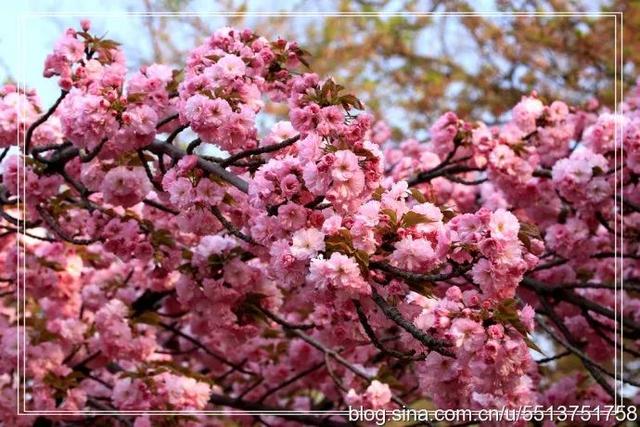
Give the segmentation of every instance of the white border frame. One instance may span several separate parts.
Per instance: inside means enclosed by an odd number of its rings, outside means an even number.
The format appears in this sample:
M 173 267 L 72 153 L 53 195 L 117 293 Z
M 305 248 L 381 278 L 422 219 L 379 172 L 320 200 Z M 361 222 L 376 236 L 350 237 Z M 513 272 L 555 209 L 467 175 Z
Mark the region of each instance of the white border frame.
M 107 12 L 68 13 L 64 12 L 26 12 L 18 15 L 18 51 L 20 56 L 19 75 L 25 71 L 26 45 L 24 34 L 26 30 L 26 19 L 36 17 L 75 17 L 79 18 L 132 16 L 136 17 L 153 16 L 164 17 L 187 16 L 252 17 L 280 17 L 303 18 L 328 17 L 391 17 L 395 16 L 472 17 L 526 17 L 533 16 L 614 18 L 614 114 L 618 115 L 618 99 L 624 102 L 623 84 L 618 85 L 618 79 L 622 84 L 624 80 L 624 70 L 623 53 L 624 43 L 622 27 L 624 12 L 612 12 L 471 12 L 347 12 L 249 12 L 245 13 L 229 12 Z M 270 416 L 303 415 L 348 415 L 349 411 L 243 411 L 234 409 L 217 411 L 180 411 L 144 410 L 118 411 L 97 410 L 81 411 L 34 411 L 26 409 L 26 389 L 23 384 L 27 379 L 20 374 L 26 371 L 26 357 L 21 358 L 22 352 L 27 349 L 26 332 L 26 318 L 22 317 L 21 329 L 17 335 L 17 376 L 16 399 L 18 416 L 87 415 L 149 415 L 257 415 Z M 617 313 L 623 308 L 624 292 L 618 293 L 618 285 L 623 292 L 623 280 L 618 281 L 618 272 L 622 273 L 624 265 L 624 235 L 623 216 L 620 217 L 621 238 L 617 240 L 618 220 L 614 215 L 614 254 L 620 247 L 621 257 L 614 257 L 614 310 L 617 317 L 613 320 L 618 324 Z M 617 346 L 618 334 L 614 335 L 614 393 L 614 406 L 621 405 L 623 401 L 622 392 L 623 382 L 618 380 L 618 373 L 621 379 L 624 374 L 623 325 L 620 321 L 620 347 Z M 26 296 L 26 246 L 17 242 L 22 251 L 22 259 L 18 255 L 18 274 L 16 288 L 18 313 L 17 318 L 20 323 L 21 314 L 26 312 L 26 297 L 20 303 L 20 296 Z M 26 174 L 22 172 L 22 179 L 18 179 L 18 194 L 22 194 L 22 200 L 26 200 Z M 618 180 L 618 166 L 623 166 L 623 153 L 618 164 L 618 152 L 616 148 L 614 156 L 615 171 L 613 179 Z M 614 210 L 617 205 L 617 196 L 620 191 L 622 205 L 624 198 L 622 180 L 619 188 L 616 184 L 614 191 Z M 622 143 L 622 130 L 615 121 L 615 146 Z M 27 81 L 18 81 L 17 87 L 23 90 L 27 88 Z M 22 236 L 26 231 L 23 221 L 18 228 Z M 23 206 L 18 217 L 22 221 L 26 217 Z M 26 170 L 26 160 L 23 156 L 22 171 Z M 23 132 L 21 147 L 25 146 L 25 132 Z M 618 19 L 621 26 L 620 37 L 618 31 Z M 434 410 L 427 411 L 430 415 L 435 414 Z M 618 352 L 620 356 L 620 362 L 618 367 Z M 481 411 L 471 411 L 473 415 Z M 578 410 L 577 415 L 584 414 Z M 20 178 L 20 167 L 17 174 Z

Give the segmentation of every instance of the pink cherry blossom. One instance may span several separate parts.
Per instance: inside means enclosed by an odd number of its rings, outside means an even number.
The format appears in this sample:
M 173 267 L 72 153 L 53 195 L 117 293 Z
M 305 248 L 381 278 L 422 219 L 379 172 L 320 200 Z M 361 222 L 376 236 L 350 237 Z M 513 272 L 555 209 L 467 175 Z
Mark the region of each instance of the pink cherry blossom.
M 131 207 L 142 201 L 151 190 L 151 185 L 142 167 L 128 168 L 130 167 L 119 166 L 109 171 L 104 177 L 100 189 L 102 191 L 105 202 L 115 205 L 119 205 L 125 207 Z
M 36 91 L 7 84 L 0 89 L 0 146 L 3 151 L 0 205 L 0 425 L 87 424 L 86 415 L 52 411 L 188 411 L 188 426 L 250 424 L 257 421 L 230 410 L 273 409 L 272 415 L 257 420 L 269 425 L 344 422 L 338 415 L 291 420 L 285 412 L 355 407 L 390 411 L 418 401 L 437 409 L 501 410 L 544 405 L 612 405 L 615 384 L 610 364 L 623 331 L 626 362 L 636 354 L 640 303 L 633 285 L 640 275 L 639 242 L 640 89 L 633 88 L 613 113 L 596 101 L 580 106 L 529 93 L 495 124 L 486 124 L 451 110 L 403 140 L 390 130 L 393 106 L 371 100 L 379 108 L 371 113 L 341 81 L 309 72 L 304 49 L 292 40 L 265 38 L 248 29 L 219 28 L 174 64 L 152 64 L 128 70 L 122 48 L 82 20 L 79 29 L 66 29 L 44 62 L 44 77 L 53 78 L 62 91 L 57 104 L 42 106 Z M 100 421 L 144 427 L 174 420 L 162 416 L 121 414 Z M 636 403 L 640 396 L 631 384 L 622 390 L 625 399 Z M 617 365 L 631 382 L 633 362 Z M 39 418 L 14 415 L 18 403 Z M 22 384 L 27 386 L 24 402 L 18 402 Z
M 292 243 L 291 252 L 293 256 L 301 260 L 315 257 L 317 253 L 325 250 L 324 233 L 314 228 L 297 230 L 292 237 Z

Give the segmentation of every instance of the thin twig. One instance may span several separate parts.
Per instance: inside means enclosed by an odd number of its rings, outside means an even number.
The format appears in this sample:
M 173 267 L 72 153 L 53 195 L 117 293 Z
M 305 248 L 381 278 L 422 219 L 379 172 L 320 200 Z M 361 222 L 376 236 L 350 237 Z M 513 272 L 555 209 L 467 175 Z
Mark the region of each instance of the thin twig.
M 80 239 L 70 236 L 65 232 L 48 211 L 48 210 L 43 207 L 39 205 L 36 208 L 41 217 L 50 228 L 57 236 L 66 241 L 73 244 L 80 245 L 89 245 L 98 241 L 98 238 L 84 239 Z
M 213 351 L 193 337 L 183 332 L 177 328 L 171 325 L 162 322 L 158 324 L 163 328 L 170 331 L 183 338 L 202 349 L 207 354 L 211 356 L 222 363 L 223 363 L 234 368 L 238 371 L 247 374 L 251 375 L 255 375 L 254 373 L 246 370 L 240 366 Z
M 156 130 L 157 129 L 170 122 L 178 118 L 179 116 L 179 114 L 173 114 L 157 122 L 156 126 Z
M 449 342 L 437 339 L 430 335 L 420 330 L 411 322 L 402 316 L 396 307 L 392 306 L 373 288 L 371 297 L 380 308 L 385 315 L 399 326 L 410 334 L 428 348 L 433 350 L 445 356 L 454 357 L 454 353 L 446 348 L 452 346 Z
M 315 371 L 324 366 L 324 362 L 319 362 L 304 370 L 290 378 L 286 380 L 277 386 L 267 389 L 263 394 L 256 402 L 262 402 L 268 397 L 272 395 L 276 392 L 282 389 Z
M 374 330 L 369 323 L 365 313 L 360 302 L 356 300 L 353 300 L 353 303 L 356 309 L 357 314 L 361 324 L 365 332 L 370 339 L 373 345 L 377 348 L 384 354 L 403 360 L 410 360 L 414 358 L 415 351 L 408 353 L 404 353 L 391 349 L 387 349 L 380 341 L 377 337 Z
M 30 151 L 30 148 L 32 136 L 36 129 L 47 120 L 54 113 L 61 102 L 67 96 L 69 92 L 63 90 L 60 95 L 55 102 L 46 113 L 41 116 L 35 121 L 30 125 L 26 132 L 25 139 L 25 144 L 24 151 L 27 155 Z
M 234 186 L 244 193 L 248 193 L 248 183 L 241 178 L 223 168 L 218 164 L 206 160 L 198 156 L 198 167 L 203 170 L 216 176 Z M 146 148 L 156 154 L 166 154 L 176 161 L 180 159 L 186 155 L 186 152 L 171 144 L 169 144 L 159 140 L 156 140 Z
M 137 150 L 138 157 L 142 164 L 148 179 L 154 187 L 156 191 L 160 192 L 164 191 L 161 185 L 156 181 L 150 168 L 145 157 L 143 150 Z
M 287 139 L 279 143 L 248 150 L 243 151 L 227 158 L 219 164 L 223 167 L 227 167 L 235 163 L 236 161 L 250 156 L 255 155 L 277 151 L 288 146 L 292 145 L 300 139 L 300 135 L 295 136 Z
M 336 351 L 326 346 L 316 339 L 298 329 L 291 329 L 287 327 L 288 323 L 273 313 L 257 305 L 256 308 L 266 315 L 266 316 L 286 329 L 290 332 L 322 352 L 328 355 L 353 373 L 369 382 L 373 381 L 374 377 L 368 374 L 367 372 L 351 363 L 343 357 Z M 406 404 L 396 396 L 392 395 L 392 400 L 402 406 Z
M 258 244 L 254 239 L 247 235 L 241 232 L 237 227 L 224 217 L 217 206 L 212 206 L 211 211 L 213 214 L 229 232 L 234 236 L 248 243 L 254 244 Z

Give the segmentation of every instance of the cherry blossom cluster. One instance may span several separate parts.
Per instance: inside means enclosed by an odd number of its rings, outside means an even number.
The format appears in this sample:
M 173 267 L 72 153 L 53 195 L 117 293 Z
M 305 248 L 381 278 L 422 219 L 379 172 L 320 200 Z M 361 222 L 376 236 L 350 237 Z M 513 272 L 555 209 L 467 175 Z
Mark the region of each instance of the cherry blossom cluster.
M 5 425 L 34 425 L 36 418 L 15 415 L 17 404 L 36 411 L 133 411 L 110 419 L 119 425 L 223 425 L 225 420 L 194 411 L 221 409 L 279 411 L 336 409 L 359 406 L 386 410 L 427 401 L 440 408 L 516 408 L 527 405 L 608 405 L 624 383 L 627 400 L 639 402 L 638 383 L 631 374 L 616 383 L 610 364 L 617 348 L 629 361 L 640 354 L 640 89 L 636 87 L 616 113 L 592 103 L 582 107 L 540 99 L 535 92 L 521 98 L 503 125 L 491 126 L 446 113 L 429 127 L 429 140 L 393 141 L 390 126 L 366 112 L 366 106 L 332 77 L 322 78 L 309 69 L 308 54 L 294 42 L 266 39 L 249 30 L 221 28 L 188 54 L 183 70 L 156 63 L 129 72 L 119 43 L 93 35 L 89 21 L 82 21 L 80 30 L 67 29 L 44 63 L 44 77 L 57 79 L 61 92 L 56 102 L 45 110 L 35 93 L 7 85 L 0 89 L 0 139 L 2 174 L 0 189 L 0 415 Z M 259 416 L 266 425 L 350 425 L 340 416 Z M 94 416 L 68 413 L 47 416 L 50 420 L 100 422 Z M 183 415 L 148 415 L 151 410 L 193 411 Z M 255 417 L 232 415 L 238 425 L 253 425 Z

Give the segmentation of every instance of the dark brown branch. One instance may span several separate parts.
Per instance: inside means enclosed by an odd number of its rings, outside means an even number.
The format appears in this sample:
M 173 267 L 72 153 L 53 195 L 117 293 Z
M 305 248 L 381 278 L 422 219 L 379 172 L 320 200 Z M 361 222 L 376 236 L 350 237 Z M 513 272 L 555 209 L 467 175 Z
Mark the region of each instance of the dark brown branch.
M 87 402 L 88 405 L 102 411 L 117 411 L 113 407 L 101 403 L 95 399 L 88 399 Z M 113 415 L 114 418 L 121 422 L 128 427 L 132 427 L 133 423 L 131 420 L 132 417 L 121 415 Z
M 565 351 L 560 353 L 556 355 L 541 359 L 536 361 L 537 364 L 544 364 L 567 356 L 572 354 L 571 351 L 567 350 Z
M 0 163 L 2 162 L 8 153 L 11 147 L 6 147 L 2 152 L 0 155 Z
M 31 141 L 33 134 L 37 128 L 47 120 L 56 110 L 59 105 L 69 92 L 63 90 L 60 95 L 55 102 L 47 112 L 40 117 L 34 122 L 30 125 L 26 132 L 25 139 L 25 145 L 24 150 L 25 154 L 29 154 L 30 150 Z
M 478 185 L 488 181 L 488 178 L 481 178 L 473 180 L 466 180 L 462 178 L 457 177 L 453 175 L 448 174 L 443 176 L 451 182 L 469 186 Z
M 541 168 L 534 170 L 535 171 L 531 174 L 535 177 L 546 178 L 551 178 L 552 176 L 551 171 L 547 169 L 544 169 Z
M 3 210 L 5 209 L 0 208 L 0 216 L 8 222 L 17 227 L 21 229 L 32 228 L 36 227 L 41 224 L 41 221 L 24 221 L 16 218 L 10 215 Z
M 93 360 L 101 354 L 101 353 L 102 352 L 98 351 L 91 354 L 84 359 L 72 366 L 72 370 L 81 372 L 86 369 L 85 367 L 89 362 Z
M 70 143 L 58 144 L 54 147 L 51 146 L 43 147 L 42 148 L 46 149 L 41 152 L 37 151 L 39 147 L 33 148 L 31 151 L 31 156 L 39 162 L 49 165 L 55 165 L 55 161 L 44 157 L 40 154 L 43 152 L 50 151 L 56 151 L 52 156 L 52 158 L 56 156 L 58 152 L 72 145 Z
M 82 184 L 71 177 L 63 167 L 58 172 L 68 184 L 76 190 L 83 199 L 86 199 L 91 192 Z
M 173 114 L 157 122 L 156 126 L 156 130 L 157 129 L 174 120 L 178 118 L 179 116 L 179 114 Z
M 602 289 L 619 290 L 623 288 L 626 290 L 640 291 L 640 285 L 633 284 L 629 283 L 616 287 L 615 285 L 600 283 L 593 283 L 588 282 L 584 283 L 568 284 L 557 285 L 564 289 Z
M 427 182 L 435 178 L 442 176 L 448 176 L 456 174 L 461 173 L 476 171 L 482 171 L 485 169 L 456 164 L 438 169 L 439 168 L 435 168 L 429 171 L 422 172 L 411 178 L 408 181 L 409 186 L 413 186 L 422 183 Z
M 541 296 L 553 296 L 560 300 L 567 302 L 575 306 L 583 308 L 602 315 L 611 319 L 621 319 L 626 330 L 625 334 L 630 338 L 637 338 L 640 334 L 640 325 L 632 319 L 627 316 L 617 315 L 613 310 L 609 308 L 594 302 L 580 295 L 557 286 L 549 286 L 545 283 L 529 277 L 524 277 L 521 283 L 524 286 L 534 291 Z
M 98 238 L 86 239 L 79 239 L 68 235 L 60 226 L 46 208 L 42 206 L 37 206 L 36 208 L 41 217 L 49 227 L 57 236 L 66 241 L 73 244 L 78 245 L 89 245 L 98 241 Z
M 291 145 L 298 141 L 301 135 L 297 135 L 287 139 L 279 143 L 261 147 L 240 152 L 225 159 L 221 162 L 221 166 L 225 167 L 228 166 L 233 165 L 236 161 L 253 155 L 257 155 L 265 153 L 274 152 Z
M 377 337 L 374 330 L 369 323 L 365 313 L 359 301 L 353 299 L 353 303 L 356 309 L 357 314 L 361 324 L 365 332 L 370 339 L 373 345 L 378 349 L 384 354 L 403 360 L 410 360 L 414 359 L 415 352 L 405 353 L 399 352 L 395 350 L 391 349 L 387 349 L 380 341 Z
M 62 144 L 58 150 L 48 159 L 42 159 L 47 165 L 44 172 L 49 173 L 55 172 L 64 169 L 65 164 L 76 157 L 79 156 L 80 152 L 78 148 L 72 145 L 68 145 Z
M 259 244 L 249 236 L 241 232 L 237 227 L 224 217 L 220 211 L 217 206 L 210 207 L 213 214 L 231 234 L 236 237 L 248 243 L 255 244 Z
M 144 198 L 143 203 L 149 206 L 153 207 L 162 211 L 168 213 L 175 215 L 179 215 L 179 212 L 160 203 L 150 199 L 145 199 Z
M 446 348 L 452 346 L 449 342 L 437 339 L 430 335 L 420 330 L 411 322 L 402 316 L 402 315 L 397 308 L 389 304 L 383 297 L 379 295 L 375 289 L 372 289 L 372 299 L 381 309 L 386 316 L 395 323 L 410 334 L 428 348 L 445 356 L 454 357 L 454 353 Z
M 601 374 L 598 369 L 600 367 L 594 362 L 579 349 L 573 341 L 571 334 L 545 298 L 541 298 L 541 301 L 545 310 L 545 314 L 547 314 L 565 337 L 567 341 L 564 340 L 556 335 L 549 327 L 545 325 L 543 321 L 538 320 L 538 324 L 555 340 L 578 357 L 582 362 L 584 367 L 590 372 L 592 376 L 603 388 L 612 397 L 616 394 L 611 386 Z
M 306 376 L 324 366 L 324 362 L 319 362 L 306 369 L 302 371 L 290 378 L 286 380 L 277 386 L 267 389 L 263 394 L 258 400 L 257 402 L 262 402 L 268 397 L 272 395 L 276 392 L 294 383 L 300 379 Z
M 316 339 L 298 329 L 292 329 L 288 327 L 288 322 L 271 312 L 259 306 L 254 306 L 270 319 L 284 328 L 292 334 L 300 338 L 309 344 L 332 358 L 359 377 L 370 382 L 375 378 L 362 369 L 356 366 L 340 355 L 338 351 L 329 348 Z M 403 401 L 396 396 L 392 394 L 392 400 L 401 406 L 405 405 Z
M 640 255 L 636 255 L 631 253 L 627 253 L 621 254 L 623 253 L 607 252 L 602 252 L 593 255 L 592 258 L 600 259 L 609 258 L 621 258 L 640 259 Z
M 183 332 L 179 329 L 171 325 L 164 323 L 159 323 L 159 326 L 174 333 L 179 336 L 185 339 L 204 351 L 204 352 L 220 362 L 232 367 L 238 371 L 247 374 L 251 375 L 255 375 L 254 373 L 246 370 L 240 366 L 220 355 L 210 349 L 193 337 Z
M 197 148 L 202 142 L 203 141 L 199 138 L 197 138 L 190 142 L 186 150 L 186 153 L 190 155 L 191 154 L 192 154 L 196 147 Z
M 85 155 L 84 156 L 81 152 L 79 155 L 80 159 L 83 163 L 87 163 L 93 160 L 101 151 L 107 141 L 107 138 L 104 138 L 95 149 L 89 152 Z
M 198 167 L 205 171 L 214 175 L 234 186 L 244 193 L 248 193 L 248 183 L 241 178 L 223 168 L 218 164 L 205 160 L 199 157 L 198 160 Z M 156 154 L 166 154 L 176 161 L 187 155 L 185 152 L 171 144 L 168 144 L 163 141 L 156 140 L 146 148 Z
M 6 227 L 8 226 L 3 226 L 3 229 L 8 230 L 0 235 L 0 237 L 4 237 L 5 236 L 14 233 L 18 233 L 27 237 L 29 237 L 38 240 L 49 242 L 57 242 L 60 240 L 53 238 L 40 236 L 30 233 L 26 231 L 21 231 L 16 228 Z
M 150 168 L 145 157 L 144 152 L 143 150 L 138 150 L 137 152 L 139 160 L 140 160 L 142 164 L 148 179 L 151 183 L 155 189 L 155 190 L 159 192 L 163 192 L 164 191 L 161 185 L 156 181 Z
M 626 207 L 636 212 L 640 212 L 640 205 L 637 205 L 626 198 L 623 198 L 623 196 L 619 194 L 617 196 L 617 200 L 623 204 Z
M 423 274 L 407 271 L 383 262 L 375 261 L 371 261 L 368 267 L 386 272 L 412 283 L 426 283 L 424 282 L 433 283 L 448 280 L 458 276 L 470 270 L 471 266 L 459 267 L 454 267 L 451 272 L 439 274 Z
M 567 260 L 562 258 L 558 258 L 558 259 L 553 260 L 543 264 L 541 264 L 532 269 L 533 272 L 548 269 L 565 264 Z
M 308 203 L 304 205 L 304 207 L 310 209 L 314 209 L 318 208 L 321 203 L 325 200 L 325 196 L 320 195 L 322 196 L 317 196 L 315 199 Z
M 189 126 L 190 125 L 186 124 L 185 125 L 181 125 L 179 126 L 170 133 L 165 142 L 167 144 L 172 144 L 175 139 L 181 132 L 189 127 Z
M 313 324 L 296 324 L 289 322 L 285 320 L 265 309 L 261 307 L 255 307 L 260 311 L 266 316 L 283 327 L 289 330 L 307 330 L 312 329 L 317 326 Z

